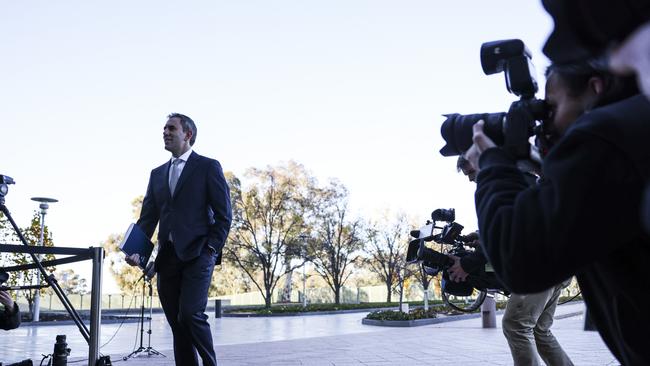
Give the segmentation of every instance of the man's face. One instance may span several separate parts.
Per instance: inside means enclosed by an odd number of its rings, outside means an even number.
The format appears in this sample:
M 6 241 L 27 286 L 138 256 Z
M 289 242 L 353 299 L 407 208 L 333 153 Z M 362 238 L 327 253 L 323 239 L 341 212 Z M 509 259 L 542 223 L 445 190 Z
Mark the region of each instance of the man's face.
M 183 132 L 180 118 L 176 117 L 172 117 L 165 124 L 163 133 L 165 149 L 171 152 L 174 157 L 178 157 L 190 149 L 190 145 L 189 143 L 191 135 L 190 130 Z
M 555 140 L 563 135 L 571 124 L 576 121 L 577 118 L 584 113 L 588 105 L 587 99 L 585 95 L 577 96 L 571 95 L 570 91 L 563 80 L 555 73 L 552 72 L 546 83 L 546 102 L 549 106 L 550 112 L 547 122 L 548 129 L 552 136 L 551 139 Z
M 460 168 L 464 175 L 467 177 L 470 182 L 476 182 L 476 177 L 478 173 L 478 170 L 473 167 L 471 163 L 467 160 L 463 160 L 462 164 L 461 164 Z

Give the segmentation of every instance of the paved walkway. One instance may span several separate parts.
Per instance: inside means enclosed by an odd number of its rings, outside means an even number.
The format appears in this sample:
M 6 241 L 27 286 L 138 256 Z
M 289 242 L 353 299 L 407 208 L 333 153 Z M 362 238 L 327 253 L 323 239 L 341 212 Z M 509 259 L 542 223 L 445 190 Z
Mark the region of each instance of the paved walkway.
M 362 325 L 361 320 L 366 313 L 293 317 L 210 319 L 219 362 L 221 366 L 242 365 L 374 365 L 512 365 L 507 344 L 500 329 L 482 329 L 480 318 L 456 321 L 411 328 L 390 328 Z M 56 334 L 67 334 L 69 346 L 72 350 L 70 360 L 83 360 L 87 354 L 87 347 L 74 325 L 56 326 L 26 326 L 4 334 L 0 339 L 0 360 L 13 362 L 30 357 L 38 364 L 42 354 L 51 352 Z M 114 363 L 127 366 L 173 365 L 171 333 L 161 315 L 154 315 L 151 345 L 168 357 L 138 357 L 124 361 L 120 360 L 140 344 L 138 323 L 110 324 L 102 326 L 102 343 L 106 343 L 116 333 L 115 339 L 102 348 L 102 353 L 110 355 Z M 558 306 L 557 319 L 553 327 L 554 333 L 576 365 L 618 365 L 596 332 L 582 331 L 583 317 L 577 314 L 584 308 L 582 304 Z M 147 333 L 143 343 L 147 347 Z M 500 315 L 496 321 L 500 325 Z

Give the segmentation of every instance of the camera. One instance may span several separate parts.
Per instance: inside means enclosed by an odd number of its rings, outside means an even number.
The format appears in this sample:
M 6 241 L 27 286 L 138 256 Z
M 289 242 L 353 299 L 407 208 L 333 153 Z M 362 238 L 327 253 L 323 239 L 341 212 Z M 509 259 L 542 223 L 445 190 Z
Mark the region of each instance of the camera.
M 8 185 L 13 184 L 15 184 L 14 179 L 5 175 L 0 175 L 0 199 L 5 197 L 8 192 Z
M 462 154 L 472 146 L 473 125 L 480 120 L 484 121 L 484 133 L 498 145 L 506 147 L 516 158 L 530 158 L 530 145 L 527 140 L 535 134 L 540 133 L 537 121 L 542 121 L 548 117 L 549 111 L 545 101 L 534 98 L 538 88 L 530 52 L 522 41 L 518 39 L 511 39 L 489 42 L 482 44 L 480 52 L 481 65 L 486 76 L 504 71 L 507 90 L 521 99 L 512 103 L 507 113 L 484 113 L 464 115 L 455 113 L 445 115 L 446 119 L 441 126 L 441 133 L 446 144 L 439 152 L 444 156 L 452 156 Z
M 451 222 L 455 221 L 455 210 L 454 208 L 446 209 L 439 208 L 439 209 L 434 210 L 431 215 L 431 219 L 434 221 L 442 221 Z
M 409 242 L 406 258 L 406 262 L 412 264 L 421 264 L 428 275 L 434 276 L 441 272 L 443 273 L 443 291 L 450 294 L 460 296 L 469 296 L 474 290 L 499 289 L 503 287 L 492 272 L 486 272 L 484 266 L 475 270 L 469 271 L 466 282 L 457 283 L 449 281 L 447 270 L 455 263 L 449 256 L 456 256 L 461 258 L 474 252 L 478 246 L 478 234 L 461 235 L 464 226 L 454 221 L 455 213 L 454 209 L 437 209 L 432 212 L 432 221 L 427 221 L 425 225 L 416 230 L 412 230 L 410 234 L 414 239 Z M 440 245 L 438 251 L 426 246 L 427 241 Z M 447 222 L 442 226 L 437 226 L 437 221 Z
M 66 339 L 66 335 L 56 335 L 56 341 L 54 345 L 54 349 L 52 355 L 52 366 L 63 366 L 67 365 L 67 358 L 69 355 L 71 350 L 68 346 Z

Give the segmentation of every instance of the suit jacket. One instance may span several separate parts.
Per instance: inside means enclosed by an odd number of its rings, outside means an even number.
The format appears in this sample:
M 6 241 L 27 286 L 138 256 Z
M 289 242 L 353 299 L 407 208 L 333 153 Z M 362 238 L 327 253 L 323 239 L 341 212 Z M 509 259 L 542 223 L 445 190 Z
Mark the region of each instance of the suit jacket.
M 171 232 L 175 252 L 181 261 L 189 261 L 199 256 L 206 245 L 212 247 L 219 255 L 218 264 L 230 227 L 232 216 L 229 188 L 227 184 L 219 162 L 192 152 L 186 162 L 175 188 L 175 192 L 170 192 L 169 177 L 170 161 L 152 170 L 146 194 L 144 198 L 140 217 L 137 223 L 148 236 L 152 237 L 157 224 L 159 223 L 158 240 L 159 244 L 168 240 Z

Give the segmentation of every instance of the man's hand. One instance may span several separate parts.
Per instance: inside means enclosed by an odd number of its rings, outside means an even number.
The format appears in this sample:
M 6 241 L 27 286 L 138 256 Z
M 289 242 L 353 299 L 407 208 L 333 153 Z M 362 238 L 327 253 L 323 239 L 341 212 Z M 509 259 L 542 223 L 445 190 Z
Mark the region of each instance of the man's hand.
M 646 96 L 650 97 L 650 22 L 638 28 L 632 35 L 631 35 L 617 48 L 611 53 L 609 62 L 610 69 L 615 73 L 626 75 L 632 73 L 636 73 L 639 87 Z
M 134 266 L 139 266 L 140 262 L 140 257 L 138 253 L 135 253 L 130 256 L 125 257 L 125 260 L 129 265 Z
M 4 291 L 0 291 L 0 303 L 2 303 L 9 312 L 13 312 L 14 306 L 14 302 L 8 292 Z
M 469 148 L 465 154 L 465 157 L 476 170 L 480 169 L 478 164 L 480 156 L 484 151 L 490 148 L 498 146 L 484 133 L 484 121 L 480 120 L 475 124 L 473 126 L 473 140 L 474 144 Z
M 448 256 L 455 261 L 454 262 L 454 263 L 448 270 L 450 280 L 454 282 L 458 282 L 465 281 L 468 275 L 468 273 L 464 271 L 460 263 L 460 258 L 456 256 L 450 255 Z

